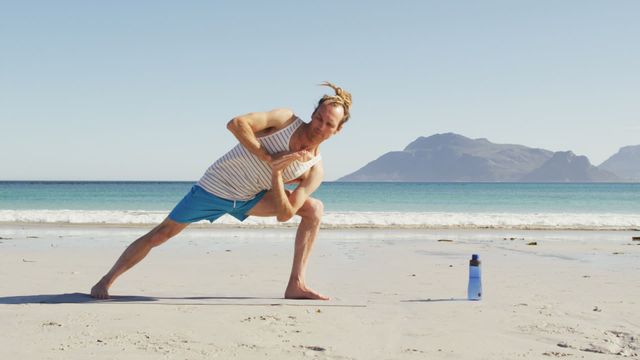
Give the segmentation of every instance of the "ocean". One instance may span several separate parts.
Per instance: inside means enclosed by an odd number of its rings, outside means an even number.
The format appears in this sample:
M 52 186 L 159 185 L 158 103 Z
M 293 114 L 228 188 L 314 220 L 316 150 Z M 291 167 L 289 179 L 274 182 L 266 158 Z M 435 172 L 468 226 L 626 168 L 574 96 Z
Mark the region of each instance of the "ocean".
M 557 184 L 517 183 L 400 183 L 378 182 L 324 182 L 314 195 L 325 204 L 324 226 L 331 227 L 487 228 L 548 229 L 640 229 L 640 183 L 561 183 Z M 194 182 L 156 182 L 0 181 L 0 223 L 153 224 L 160 222 L 192 186 Z M 278 225 L 274 219 L 250 218 L 245 222 L 247 226 Z M 230 217 L 223 217 L 216 223 L 238 225 L 238 221 Z

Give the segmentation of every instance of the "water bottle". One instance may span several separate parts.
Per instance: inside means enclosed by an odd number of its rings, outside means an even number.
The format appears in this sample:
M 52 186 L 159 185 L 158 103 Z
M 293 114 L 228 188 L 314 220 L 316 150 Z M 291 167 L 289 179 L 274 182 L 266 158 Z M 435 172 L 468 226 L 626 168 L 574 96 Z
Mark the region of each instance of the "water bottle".
M 481 300 L 482 296 L 482 290 L 480 262 L 478 254 L 473 254 L 471 259 L 469 263 L 469 272 L 468 295 L 468 300 Z

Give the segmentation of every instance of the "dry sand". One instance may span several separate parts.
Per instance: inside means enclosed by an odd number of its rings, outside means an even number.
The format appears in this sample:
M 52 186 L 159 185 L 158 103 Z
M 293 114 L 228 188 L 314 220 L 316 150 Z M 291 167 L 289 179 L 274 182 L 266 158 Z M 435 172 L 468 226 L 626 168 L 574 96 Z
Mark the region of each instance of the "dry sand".
M 528 358 L 606 359 L 621 356 L 637 357 L 640 352 L 640 241 L 632 241 L 637 232 L 410 230 L 322 230 L 310 261 L 307 278 L 311 287 L 333 297 L 330 302 L 282 300 L 291 261 L 294 229 L 235 229 L 205 228 L 189 229 L 151 253 L 142 263 L 121 277 L 111 290 L 114 300 L 94 301 L 85 294 L 130 242 L 148 229 L 86 226 L 37 226 L 1 225 L 0 236 L 0 359 L 265 359 L 505 359 Z M 470 254 L 479 253 L 482 260 L 484 299 L 479 302 L 465 301 Z

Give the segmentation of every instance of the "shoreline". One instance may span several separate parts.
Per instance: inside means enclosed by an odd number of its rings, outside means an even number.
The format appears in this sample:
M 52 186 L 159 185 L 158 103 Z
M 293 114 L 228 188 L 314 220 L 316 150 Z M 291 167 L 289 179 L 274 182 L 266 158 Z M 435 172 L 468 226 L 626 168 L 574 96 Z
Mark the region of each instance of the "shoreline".
M 580 241 L 612 241 L 627 242 L 627 245 L 639 245 L 640 230 L 582 229 L 520 229 L 498 228 L 393 228 L 351 227 L 349 228 L 321 228 L 319 234 L 320 238 L 339 238 L 347 240 L 369 240 L 392 239 L 399 241 L 405 240 L 436 241 L 488 242 L 497 241 L 522 241 L 526 239 Z M 139 224 L 28 224 L 24 223 L 18 224 L 0 223 L 0 242 L 10 242 L 55 237 L 64 239 L 88 237 L 94 239 L 114 237 L 118 238 L 123 237 L 122 243 L 131 242 L 153 228 L 151 225 Z M 294 239 L 297 228 L 293 226 L 265 227 L 221 225 L 217 224 L 192 224 L 175 237 L 180 237 L 216 240 L 234 238 L 261 239 L 279 239 L 290 242 Z

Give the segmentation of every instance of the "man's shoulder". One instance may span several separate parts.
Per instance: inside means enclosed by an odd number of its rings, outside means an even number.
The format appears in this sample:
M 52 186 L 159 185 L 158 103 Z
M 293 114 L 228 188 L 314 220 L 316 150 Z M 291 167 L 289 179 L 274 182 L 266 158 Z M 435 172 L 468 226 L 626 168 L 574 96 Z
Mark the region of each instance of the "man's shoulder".
M 284 128 L 289 125 L 298 118 L 295 114 L 293 110 L 289 108 L 279 108 L 272 110 L 268 113 L 270 126 L 274 128 L 280 129 Z
M 266 136 L 272 134 L 281 130 L 289 126 L 299 119 L 291 109 L 277 109 L 273 110 L 269 113 L 272 117 L 268 123 L 270 126 L 256 134 L 258 136 Z

